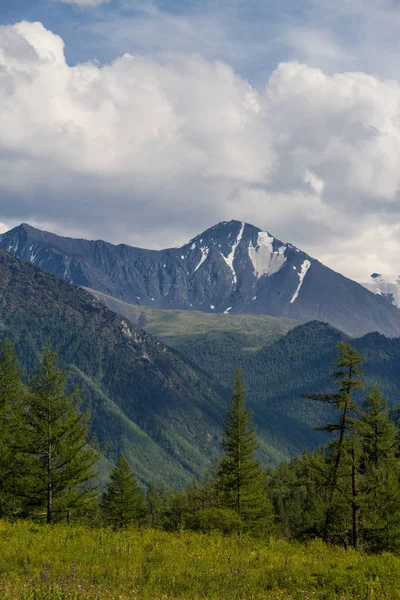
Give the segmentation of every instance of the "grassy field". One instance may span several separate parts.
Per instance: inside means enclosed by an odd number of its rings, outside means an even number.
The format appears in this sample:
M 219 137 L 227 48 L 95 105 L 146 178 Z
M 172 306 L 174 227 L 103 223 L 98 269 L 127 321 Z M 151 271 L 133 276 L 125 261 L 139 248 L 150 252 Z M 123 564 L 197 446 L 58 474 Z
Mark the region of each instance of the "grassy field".
M 133 529 L 116 533 L 108 531 L 65 526 L 48 527 L 22 522 L 11 524 L 0 521 L 0 599 L 47 600 L 179 600 L 254 600 L 258 599 L 281 600 L 351 600 L 400 600 L 400 558 L 393 555 L 368 556 L 348 550 L 327 546 L 318 541 L 303 545 L 274 540 L 268 542 L 247 537 L 225 537 L 215 534 L 203 535 L 189 532 L 171 533 Z
M 292 319 L 273 317 L 266 315 L 233 315 L 215 314 L 196 311 L 174 310 L 159 310 L 144 306 L 131 304 L 99 292 L 86 288 L 84 288 L 102 301 L 112 310 L 121 314 L 132 322 L 137 324 L 153 335 L 158 337 L 171 346 L 177 346 L 182 342 L 200 335 L 220 333 L 237 333 L 248 339 L 249 347 L 256 349 L 271 343 L 300 323 Z

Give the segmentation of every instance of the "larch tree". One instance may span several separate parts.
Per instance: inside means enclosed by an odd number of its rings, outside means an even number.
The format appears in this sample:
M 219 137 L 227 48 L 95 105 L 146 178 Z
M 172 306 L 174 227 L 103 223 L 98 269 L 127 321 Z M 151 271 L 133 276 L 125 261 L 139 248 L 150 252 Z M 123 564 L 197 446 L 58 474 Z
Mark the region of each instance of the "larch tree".
M 70 393 L 67 392 L 67 374 L 60 369 L 57 355 L 47 347 L 44 351 L 41 363 L 34 373 L 30 382 L 26 417 L 30 428 L 24 452 L 32 458 L 31 469 L 25 485 L 33 516 L 38 516 L 50 523 L 68 516 L 72 511 L 85 505 L 97 495 L 92 481 L 96 474 L 95 467 L 98 460 L 98 453 L 87 444 L 88 428 L 88 413 L 80 411 L 81 398 L 76 388 Z
M 335 506 L 338 494 L 342 496 L 340 503 L 344 500 L 343 496 L 351 496 L 352 516 L 352 545 L 357 548 L 359 539 L 359 503 L 357 498 L 358 494 L 358 471 L 357 467 L 358 455 L 356 436 L 350 436 L 352 415 L 358 408 L 354 398 L 354 392 L 363 388 L 361 377 L 364 358 L 351 345 L 344 342 L 339 342 L 338 351 L 333 378 L 338 389 L 336 393 L 321 393 L 304 395 L 305 398 L 323 402 L 334 407 L 339 415 L 337 421 L 318 428 L 337 435 L 336 439 L 331 442 L 326 461 L 315 463 L 318 478 L 322 486 L 327 490 L 326 503 L 326 512 L 324 530 L 324 537 L 329 538 L 331 534 L 331 527 L 334 520 Z M 344 492 L 341 480 L 341 473 L 348 479 L 347 467 L 350 463 L 351 492 Z M 338 505 L 339 513 L 343 510 Z
M 224 454 L 217 473 L 217 486 L 218 502 L 221 507 L 233 510 L 238 514 L 249 529 L 256 530 L 265 530 L 271 518 L 272 507 L 267 495 L 265 487 L 266 479 L 256 457 L 258 442 L 256 432 L 252 422 L 251 412 L 246 408 L 245 394 L 240 370 L 238 370 L 235 377 L 231 406 L 226 418 L 222 433 L 222 443 Z

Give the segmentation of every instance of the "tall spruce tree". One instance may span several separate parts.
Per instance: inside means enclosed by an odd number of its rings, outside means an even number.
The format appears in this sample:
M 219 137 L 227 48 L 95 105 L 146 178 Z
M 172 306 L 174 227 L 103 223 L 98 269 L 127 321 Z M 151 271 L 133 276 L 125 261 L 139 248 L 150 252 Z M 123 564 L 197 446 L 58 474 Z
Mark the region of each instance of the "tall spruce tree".
M 59 367 L 57 355 L 47 347 L 44 351 L 41 363 L 34 373 L 30 382 L 26 417 L 29 424 L 29 432 L 24 451 L 32 460 L 30 472 L 25 483 L 26 491 L 33 516 L 44 518 L 47 523 L 69 516 L 70 512 L 86 504 L 96 495 L 94 486 L 91 481 L 95 475 L 95 466 L 98 460 L 98 454 L 87 444 L 88 426 L 88 414 L 80 412 L 81 400 L 77 388 L 67 394 L 67 376 Z
M 331 442 L 326 461 L 314 463 L 319 483 L 327 490 L 326 501 L 326 512 L 324 530 L 324 537 L 329 539 L 336 512 L 342 512 L 341 504 L 344 500 L 343 488 L 342 476 L 345 480 L 348 476 L 347 463 L 350 456 L 351 468 L 351 474 L 352 536 L 352 545 L 357 548 L 359 539 L 359 504 L 357 499 L 358 491 L 357 451 L 356 435 L 350 439 L 349 433 L 351 429 L 351 416 L 358 408 L 353 395 L 355 391 L 360 390 L 363 386 L 361 379 L 364 358 L 349 344 L 339 341 L 338 348 L 338 356 L 335 362 L 335 370 L 332 376 L 339 391 L 333 394 L 323 393 L 304 395 L 305 398 L 323 402 L 333 406 L 338 411 L 338 418 L 336 422 L 328 424 L 318 429 L 337 434 L 337 438 Z M 338 492 L 342 496 L 337 502 Z
M 360 496 L 359 501 L 361 513 L 362 537 L 366 548 L 374 550 L 391 550 L 398 549 L 400 544 L 400 511 L 398 500 L 400 496 L 400 467 L 397 455 L 398 428 L 388 420 L 387 404 L 378 388 L 374 386 L 369 392 L 360 412 L 359 419 L 353 422 L 360 442 Z
M 256 432 L 252 424 L 252 417 L 250 411 L 246 409 L 245 394 L 240 370 L 237 370 L 234 382 L 234 387 L 230 410 L 226 418 L 222 434 L 222 442 L 224 454 L 217 473 L 217 486 L 218 500 L 221 507 L 233 510 L 241 517 L 249 529 L 256 530 L 265 530 L 271 520 L 272 507 L 267 495 L 265 487 L 266 478 L 256 458 L 258 443 Z
M 6 338 L 1 344 L 0 349 L 0 514 L 16 516 L 23 513 L 22 488 L 22 478 L 28 467 L 20 451 L 26 432 L 24 426 L 23 414 L 26 397 L 26 389 L 21 379 L 22 374 L 14 346 L 10 340 Z
M 101 501 L 101 505 L 104 521 L 115 529 L 122 528 L 141 521 L 145 512 L 145 499 L 144 494 L 137 481 L 134 473 L 130 467 L 128 462 L 123 454 L 121 454 L 115 467 L 110 476 L 110 481 L 104 494 Z

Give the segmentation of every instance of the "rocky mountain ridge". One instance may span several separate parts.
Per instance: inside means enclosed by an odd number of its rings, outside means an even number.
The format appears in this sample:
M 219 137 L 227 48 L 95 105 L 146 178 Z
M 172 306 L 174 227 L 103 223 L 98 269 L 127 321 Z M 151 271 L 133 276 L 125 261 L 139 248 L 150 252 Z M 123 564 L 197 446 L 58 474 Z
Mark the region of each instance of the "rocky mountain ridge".
M 21 259 L 36 265 L 73 284 L 94 289 L 124 301 L 162 309 L 179 309 L 230 314 L 264 314 L 305 321 L 316 320 L 325 321 L 351 335 L 357 336 L 376 331 L 392 337 L 400 336 L 400 311 L 380 296 L 372 293 L 359 284 L 335 272 L 291 244 L 283 242 L 252 225 L 236 221 L 220 223 L 198 235 L 181 247 L 162 250 L 147 250 L 122 244 L 117 246 L 103 241 L 92 241 L 67 238 L 44 232 L 24 224 L 0 236 L 0 247 Z

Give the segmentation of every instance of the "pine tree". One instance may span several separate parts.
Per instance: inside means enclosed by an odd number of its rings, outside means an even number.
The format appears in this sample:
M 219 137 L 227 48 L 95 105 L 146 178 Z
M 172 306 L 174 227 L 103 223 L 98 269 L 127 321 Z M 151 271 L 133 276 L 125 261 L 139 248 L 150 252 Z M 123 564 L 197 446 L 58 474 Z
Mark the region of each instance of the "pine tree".
M 304 395 L 305 398 L 324 402 L 335 407 L 339 414 L 338 421 L 327 425 L 318 429 L 338 434 L 337 438 L 329 445 L 328 460 L 317 468 L 319 481 L 328 491 L 326 502 L 326 514 L 324 530 L 324 537 L 328 538 L 331 533 L 332 524 L 335 516 L 338 492 L 343 495 L 343 486 L 341 480 L 341 471 L 347 479 L 348 472 L 346 468 L 346 463 L 349 457 L 351 461 L 352 535 L 352 545 L 357 548 L 359 539 L 359 504 L 357 500 L 358 488 L 357 453 L 356 440 L 354 436 L 349 441 L 349 433 L 351 429 L 351 416 L 358 408 L 353 396 L 353 392 L 363 387 L 361 379 L 363 358 L 350 344 L 339 342 L 338 347 L 338 356 L 335 362 L 336 371 L 332 374 L 339 391 L 332 394 L 323 393 Z M 340 498 L 339 504 L 344 500 Z
M 144 515 L 145 509 L 145 501 L 143 492 L 138 484 L 135 476 L 123 454 L 121 454 L 115 467 L 110 476 L 110 481 L 101 501 L 101 506 L 105 522 L 110 525 L 115 529 L 125 527 L 134 523 L 139 523 Z
M 261 468 L 256 458 L 258 443 L 255 429 L 252 424 L 251 413 L 247 410 L 245 400 L 245 392 L 242 382 L 241 373 L 239 369 L 235 375 L 233 396 L 230 409 L 224 424 L 222 444 L 225 452 L 217 473 L 217 490 L 219 503 L 221 507 L 233 510 L 238 514 L 251 530 L 265 529 L 270 519 L 272 508 L 265 489 L 265 478 Z
M 98 460 L 98 454 L 87 445 L 88 425 L 88 414 L 79 411 L 81 401 L 77 388 L 68 394 L 66 390 L 67 376 L 59 367 L 57 355 L 47 347 L 44 351 L 41 363 L 34 373 L 30 382 L 26 416 L 29 424 L 29 433 L 24 453 L 32 458 L 31 470 L 25 484 L 33 516 L 44 517 L 47 523 L 52 523 L 56 519 L 70 516 L 70 511 L 78 508 L 93 499 L 96 493 L 91 481 L 96 474 L 94 468 Z
M 19 366 L 14 346 L 9 339 L 5 339 L 0 346 L 0 514 L 9 514 L 16 516 L 22 513 L 24 504 L 21 500 L 22 477 L 29 467 L 20 452 L 21 445 L 26 434 L 23 417 L 24 404 L 26 400 L 26 389 L 21 380 L 22 372 Z

